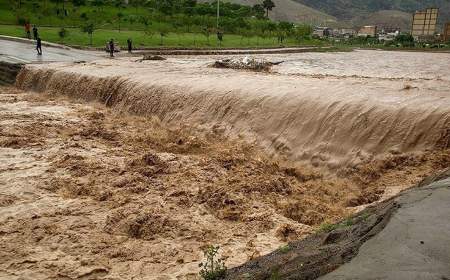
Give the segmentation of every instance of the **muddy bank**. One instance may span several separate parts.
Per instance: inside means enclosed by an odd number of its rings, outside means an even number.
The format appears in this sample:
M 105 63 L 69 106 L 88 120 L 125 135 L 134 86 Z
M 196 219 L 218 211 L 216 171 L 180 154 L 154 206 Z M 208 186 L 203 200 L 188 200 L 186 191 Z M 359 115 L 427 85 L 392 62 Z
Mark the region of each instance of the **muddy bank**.
M 330 224 L 318 229 L 318 233 L 313 234 L 300 241 L 292 242 L 287 244 L 268 255 L 251 261 L 239 267 L 234 268 L 228 271 L 226 279 L 242 280 L 249 279 L 255 280 L 274 279 L 316 279 L 323 275 L 333 271 L 341 265 L 351 260 L 358 252 L 358 250 L 362 244 L 377 234 L 386 226 L 394 212 L 398 209 L 399 205 L 393 199 L 368 208 L 354 216 L 349 217 L 337 224 Z
M 10 85 L 14 85 L 15 81 L 16 81 L 16 77 L 23 66 L 22 64 L 17 64 L 4 62 L 0 61 L 0 86 Z
M 230 139 L 219 130 L 198 130 L 188 126 L 168 125 L 155 118 L 122 115 L 100 104 L 94 105 L 66 100 L 60 96 L 25 92 L 12 88 L 0 88 L 0 223 L 0 279 L 196 279 L 202 257 L 201 249 L 210 244 L 218 244 L 228 267 L 234 267 L 284 246 L 289 241 L 297 240 L 313 232 L 323 224 L 340 220 L 358 209 L 358 205 L 370 203 L 410 185 L 430 174 L 449 165 L 450 150 L 440 150 L 417 154 L 398 155 L 364 164 L 340 176 L 327 174 L 310 166 L 290 165 L 275 161 L 257 146 L 238 139 Z
M 419 274 L 430 279 L 442 275 L 442 279 L 447 277 L 450 270 L 445 268 L 446 257 L 437 246 L 445 246 L 445 237 L 434 240 L 428 235 L 419 229 L 420 235 L 416 235 L 417 229 L 422 226 L 411 221 L 429 217 L 437 212 L 449 212 L 444 209 L 436 211 L 429 207 L 425 208 L 419 204 L 433 195 L 442 196 L 438 193 L 443 186 L 431 187 L 431 183 L 450 178 L 450 169 L 445 172 L 439 173 L 426 179 L 417 186 L 377 205 L 369 207 L 356 215 L 349 217 L 337 224 L 329 224 L 320 228 L 318 232 L 300 241 L 292 242 L 285 246 L 266 256 L 255 259 L 241 266 L 228 271 L 226 279 L 316 279 L 330 272 L 335 271 L 328 275 L 324 279 L 389 279 L 407 278 L 414 277 L 419 280 Z M 350 263 L 338 270 L 337 268 L 353 259 L 358 253 L 362 245 L 382 231 L 387 238 L 384 245 L 381 241 L 372 241 L 371 253 L 363 250 L 354 264 Z M 445 215 L 440 214 L 440 219 L 432 222 L 428 225 L 428 229 L 445 234 L 446 226 Z M 385 228 L 393 216 L 403 225 Z M 441 201 L 435 199 L 435 207 L 444 207 L 448 200 L 448 194 L 446 199 Z M 414 219 L 411 219 L 411 211 L 415 206 L 419 210 L 414 213 Z M 359 259 L 364 259 L 364 254 L 370 255 L 363 265 Z M 402 260 L 396 259 L 398 253 L 402 253 Z M 427 256 L 431 256 L 426 263 L 422 261 Z M 407 242 L 403 246 L 398 244 L 397 243 Z M 405 213 L 396 213 L 399 209 Z M 417 262 L 416 266 L 412 265 L 413 261 Z M 422 257 L 416 258 L 417 253 Z M 442 243 L 433 244 L 434 241 Z M 383 266 L 383 258 L 386 262 Z M 432 245 L 422 245 L 426 243 Z
M 155 115 L 165 123 L 172 124 L 182 123 L 186 125 L 222 131 L 229 136 L 242 137 L 263 147 L 267 153 L 298 162 L 302 161 L 330 169 L 345 167 L 355 168 L 361 163 L 366 163 L 378 158 L 396 154 L 425 151 L 429 149 L 444 149 L 449 147 L 450 114 L 449 81 L 437 78 L 422 80 L 387 79 L 378 77 L 328 76 L 293 76 L 289 73 L 253 73 L 224 69 L 210 69 L 208 60 L 180 60 L 171 58 L 166 61 L 151 61 L 137 62 L 129 59 L 109 60 L 80 64 L 56 64 L 48 66 L 28 66 L 18 75 L 17 84 L 20 88 L 66 95 L 87 100 L 98 100 L 118 111 L 144 116 Z

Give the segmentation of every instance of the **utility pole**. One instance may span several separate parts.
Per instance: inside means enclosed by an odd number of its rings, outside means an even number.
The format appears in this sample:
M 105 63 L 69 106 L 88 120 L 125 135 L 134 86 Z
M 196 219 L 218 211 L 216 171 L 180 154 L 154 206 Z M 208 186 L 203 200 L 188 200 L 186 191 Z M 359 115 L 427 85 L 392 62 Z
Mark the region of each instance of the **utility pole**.
M 220 9 L 220 0 L 217 0 L 217 32 L 219 29 L 219 25 Z

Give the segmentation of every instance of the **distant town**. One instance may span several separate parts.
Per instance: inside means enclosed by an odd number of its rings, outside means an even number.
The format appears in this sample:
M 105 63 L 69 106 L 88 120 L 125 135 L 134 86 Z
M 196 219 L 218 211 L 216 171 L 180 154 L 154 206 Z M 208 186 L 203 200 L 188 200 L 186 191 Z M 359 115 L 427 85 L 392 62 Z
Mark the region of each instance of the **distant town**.
M 412 24 L 410 32 L 405 32 L 398 27 L 380 24 L 381 25 L 369 25 L 363 26 L 358 29 L 346 28 L 334 28 L 323 26 L 315 26 L 312 37 L 324 39 L 328 38 L 337 41 L 347 41 L 356 38 L 371 38 L 376 40 L 380 43 L 387 43 L 392 42 L 402 34 L 409 35 L 414 42 L 425 43 L 433 43 L 446 42 L 450 41 L 450 22 L 447 22 L 444 26 L 442 32 L 439 32 L 437 24 L 439 15 L 439 9 L 435 8 L 430 8 L 420 11 L 416 11 L 412 16 Z

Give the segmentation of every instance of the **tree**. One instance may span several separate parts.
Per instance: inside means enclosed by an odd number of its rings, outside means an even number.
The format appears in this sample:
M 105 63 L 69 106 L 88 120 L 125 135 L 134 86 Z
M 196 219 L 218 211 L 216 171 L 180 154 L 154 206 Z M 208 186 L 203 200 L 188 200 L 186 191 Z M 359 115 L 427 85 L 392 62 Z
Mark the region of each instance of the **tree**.
M 115 7 L 119 8 L 120 11 L 122 8 L 125 8 L 125 5 L 123 0 L 114 0 L 113 3 Z
M 312 30 L 311 26 L 307 25 L 299 25 L 295 27 L 293 32 L 299 44 L 301 41 L 301 40 L 310 35 L 311 35 L 312 31 Z
M 207 45 L 210 45 L 210 40 L 209 40 L 211 32 L 211 28 L 210 28 L 207 26 L 205 26 L 202 30 L 202 34 L 206 37 L 207 41 Z
M 58 36 L 59 36 L 62 42 L 64 42 L 64 38 L 67 36 L 67 32 L 65 28 L 63 26 L 58 32 Z
M 269 11 L 272 11 L 273 8 L 275 8 L 275 5 L 273 1 L 271 0 L 264 0 L 262 6 L 263 4 L 264 9 L 266 9 L 266 16 L 269 17 Z
M 263 5 L 259 4 L 255 4 L 252 8 L 253 13 L 255 14 L 256 18 L 261 19 L 263 19 L 265 16 L 265 7 L 264 9 Z
M 139 17 L 139 22 L 144 25 L 144 28 L 147 29 L 150 24 L 151 26 L 152 22 L 151 23 L 150 18 L 146 16 L 143 16 Z
M 118 29 L 120 33 L 121 30 L 121 23 L 122 19 L 124 16 L 125 15 L 121 12 L 119 12 L 117 13 L 118 25 Z
M 87 33 L 89 36 L 90 44 L 92 47 L 93 32 L 94 34 L 95 27 L 93 23 L 91 22 L 89 22 L 82 26 L 82 32 Z
M 157 2 L 158 10 L 165 15 L 169 15 L 172 14 L 174 6 L 174 1 L 172 0 L 160 0 L 158 1 Z
M 129 5 L 135 8 L 136 13 L 138 13 L 138 9 L 139 7 L 144 5 L 145 3 L 145 1 L 139 0 L 129 0 Z
M 98 9 L 102 10 L 102 8 L 105 4 L 105 0 L 93 0 L 91 4 L 95 7 L 100 8 Z
M 410 34 L 406 33 L 402 33 L 397 36 L 394 41 L 397 44 L 399 44 L 403 46 L 409 47 L 414 46 L 414 37 Z
M 157 30 L 158 30 L 158 32 L 160 36 L 160 45 L 162 46 L 164 42 L 163 43 L 163 38 L 167 36 L 169 32 L 169 28 L 165 25 L 164 24 L 160 24 Z
M 84 0 L 72 0 L 73 5 L 76 6 L 82 6 L 86 5 L 86 1 Z

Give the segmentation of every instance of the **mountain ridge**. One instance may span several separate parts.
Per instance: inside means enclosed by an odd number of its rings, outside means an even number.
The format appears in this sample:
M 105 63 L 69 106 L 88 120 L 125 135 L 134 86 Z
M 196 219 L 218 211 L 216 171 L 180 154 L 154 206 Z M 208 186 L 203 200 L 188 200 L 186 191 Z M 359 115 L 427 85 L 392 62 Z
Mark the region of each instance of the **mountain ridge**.
M 273 0 L 276 6 L 269 14 L 270 18 L 275 20 L 282 21 L 301 22 L 313 25 L 325 25 L 333 27 L 358 27 L 364 25 L 379 25 L 397 27 L 404 31 L 409 31 L 411 27 L 413 11 L 426 9 L 428 7 L 437 7 L 440 9 L 439 20 L 440 27 L 446 22 L 450 22 L 450 0 Z M 227 1 L 245 5 L 261 4 L 263 0 L 225 0 Z

